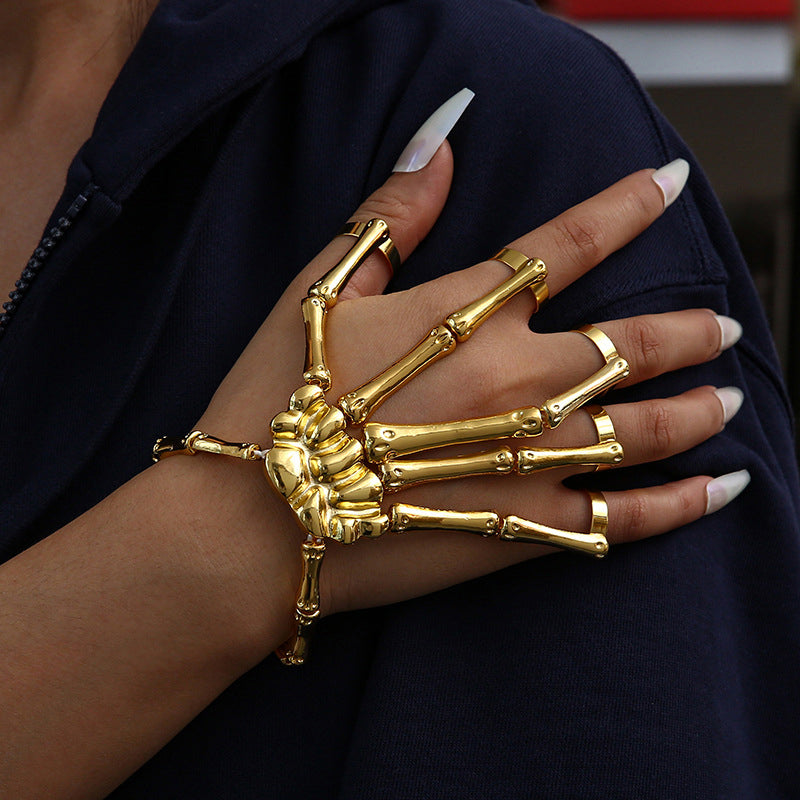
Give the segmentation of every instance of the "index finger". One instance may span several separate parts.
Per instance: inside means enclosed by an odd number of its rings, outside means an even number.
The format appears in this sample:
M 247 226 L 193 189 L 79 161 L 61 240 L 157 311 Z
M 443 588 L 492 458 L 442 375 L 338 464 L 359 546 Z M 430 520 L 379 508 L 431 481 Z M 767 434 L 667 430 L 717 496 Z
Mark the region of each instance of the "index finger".
M 511 243 L 508 247 L 520 251 L 528 256 L 542 259 L 548 267 L 547 283 L 551 296 L 559 292 L 637 236 L 653 223 L 678 196 L 685 185 L 689 172 L 689 164 L 683 159 L 677 159 L 657 170 L 645 169 L 627 176 L 598 194 L 566 211 L 549 222 Z

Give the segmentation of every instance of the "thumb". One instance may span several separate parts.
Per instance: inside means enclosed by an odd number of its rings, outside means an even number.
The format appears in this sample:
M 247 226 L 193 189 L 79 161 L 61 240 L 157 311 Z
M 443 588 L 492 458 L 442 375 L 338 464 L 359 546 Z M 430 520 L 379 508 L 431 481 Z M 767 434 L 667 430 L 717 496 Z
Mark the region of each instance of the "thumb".
M 406 259 L 432 228 L 443 207 L 449 192 L 453 171 L 452 152 L 445 138 L 463 113 L 474 95 L 470 90 L 464 89 L 451 98 L 434 112 L 416 133 L 401 155 L 390 178 L 361 204 L 349 220 L 363 223 L 378 217 L 387 223 L 391 238 L 402 260 Z M 340 300 L 381 293 L 392 276 L 392 269 L 387 258 L 377 251 L 359 268 L 339 295 Z M 300 276 L 305 289 L 332 268 L 352 246 L 354 241 L 351 237 L 338 236 L 309 265 Z

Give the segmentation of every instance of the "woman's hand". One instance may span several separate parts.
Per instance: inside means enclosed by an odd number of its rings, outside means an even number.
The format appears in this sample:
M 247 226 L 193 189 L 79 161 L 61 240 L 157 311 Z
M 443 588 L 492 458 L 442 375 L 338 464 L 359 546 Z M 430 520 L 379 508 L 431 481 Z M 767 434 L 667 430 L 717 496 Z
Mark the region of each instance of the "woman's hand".
M 603 364 L 596 347 L 576 332 L 542 335 L 530 331 L 527 323 L 536 303 L 527 290 L 508 303 L 454 353 L 408 382 L 375 413 L 371 420 L 400 423 L 434 423 L 487 415 L 538 404 L 581 381 Z M 333 377 L 330 403 L 395 362 L 450 313 L 495 287 L 512 273 L 505 264 L 488 261 L 398 294 L 380 295 L 390 276 L 387 262 L 378 254 L 357 272 L 330 313 L 327 325 L 328 361 Z M 552 552 L 552 548 L 483 540 L 460 533 L 388 534 L 377 540 L 328 547 L 322 582 L 324 613 L 397 601 L 436 590 L 536 555 Z M 299 304 L 309 288 L 352 246 L 353 239 L 337 238 L 297 277 L 220 388 L 197 427 L 222 438 L 269 443 L 268 419 L 285 408 L 289 395 L 302 384 L 304 337 Z M 508 246 L 546 261 L 551 296 L 560 291 L 650 225 L 682 189 L 681 165 L 676 164 L 655 175 L 669 190 L 662 190 L 651 169 L 636 173 Z M 477 477 L 416 487 L 390 499 L 443 509 L 497 511 L 576 531 L 588 531 L 592 514 L 586 493 L 565 488 L 563 479 L 589 467 L 554 470 L 531 477 Z M 695 446 L 721 430 L 742 399 L 735 390 L 701 386 L 675 398 L 606 406 L 626 455 L 624 466 L 662 459 Z M 631 367 L 625 386 L 713 358 L 735 341 L 737 324 L 704 308 L 600 323 Z M 401 255 L 406 258 L 431 227 L 446 196 L 451 174 L 451 154 L 444 145 L 430 165 L 418 173 L 395 175 L 352 216 L 352 220 L 386 219 Z M 611 542 L 630 541 L 674 529 L 701 516 L 708 509 L 708 476 L 696 476 L 655 488 L 608 493 Z M 596 443 L 598 436 L 587 412 L 578 411 L 534 443 L 539 446 L 578 446 Z M 290 542 L 298 564 L 301 536 L 294 514 L 284 502 L 274 497 L 269 514 L 283 520 L 276 535 Z M 250 480 L 264 481 L 261 471 L 251 469 Z
M 168 458 L 139 475 L 79 518 L 0 567 L 0 738 L 9 745 L 0 750 L 0 786 L 11 797 L 102 797 L 168 741 L 229 684 L 288 637 L 301 569 L 301 533 L 294 514 L 253 463 L 205 456 Z M 497 312 L 472 338 L 390 398 L 375 415 L 380 421 L 437 422 L 538 404 L 593 372 L 601 364 L 596 348 L 578 333 L 536 335 L 527 328 L 533 300 L 527 291 Z M 337 397 L 388 366 L 449 313 L 507 278 L 509 268 L 492 260 L 405 292 L 381 296 L 390 273 L 382 257 L 374 256 L 355 276 L 328 320 L 329 361 Z M 433 532 L 385 536 L 347 546 L 329 546 L 322 578 L 324 613 L 408 599 L 546 552 L 546 548 Z M 228 440 L 269 443 L 269 422 L 302 383 L 304 345 L 299 303 L 310 285 L 334 264 L 353 241 L 338 237 L 295 280 L 216 393 L 198 427 Z M 663 211 L 664 199 L 649 170 L 631 176 L 510 245 L 547 261 L 551 293 L 556 293 L 649 225 Z M 565 489 L 561 480 L 575 469 L 524 477 L 473 478 L 415 488 L 397 498 L 440 508 L 491 509 L 582 532 L 589 528 L 589 509 L 585 493 Z M 736 405 L 736 395 L 701 386 L 674 399 L 607 406 L 629 465 L 660 458 L 698 444 L 721 429 Z M 629 383 L 713 358 L 729 341 L 710 310 L 687 311 L 600 324 L 632 367 Z M 433 224 L 447 196 L 452 166 L 446 145 L 421 173 L 395 175 L 356 212 L 355 219 L 386 218 L 402 257 L 407 257 Z M 610 514 L 609 538 L 615 543 L 663 532 L 704 514 L 710 477 L 698 476 L 657 488 L 606 493 Z M 594 443 L 597 433 L 580 410 L 543 438 L 547 446 Z

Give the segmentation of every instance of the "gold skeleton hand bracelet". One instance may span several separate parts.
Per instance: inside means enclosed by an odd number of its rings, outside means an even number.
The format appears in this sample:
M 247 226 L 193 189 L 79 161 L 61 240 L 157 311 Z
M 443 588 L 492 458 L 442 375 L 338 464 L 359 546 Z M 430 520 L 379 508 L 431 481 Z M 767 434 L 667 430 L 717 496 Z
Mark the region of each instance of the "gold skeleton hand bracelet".
M 601 557 L 607 553 L 608 508 L 602 494 L 590 491 L 592 521 L 589 533 L 566 531 L 513 516 L 502 517 L 495 511 L 452 511 L 395 503 L 382 510 L 384 495 L 419 483 L 479 475 L 529 474 L 566 465 L 609 466 L 621 463 L 624 454 L 607 413 L 598 407 L 589 410 L 599 438 L 597 444 L 579 448 L 527 448 L 518 451 L 504 445 L 476 455 L 447 458 L 410 458 L 406 456 L 452 445 L 539 436 L 547 428 L 555 428 L 568 415 L 627 376 L 629 367 L 606 334 L 591 325 L 579 330 L 598 347 L 605 364 L 585 381 L 542 404 L 486 417 L 429 425 L 386 425 L 366 420 L 393 392 L 436 361 L 449 354 L 510 298 L 527 287 L 533 290 L 537 307 L 548 297 L 544 262 L 505 248 L 494 257 L 514 269 L 514 273 L 493 290 L 450 315 L 432 329 L 407 354 L 377 376 L 329 405 L 324 396 L 332 381 L 325 354 L 325 321 L 347 281 L 372 253 L 380 249 L 395 269 L 400 259 L 384 220 L 350 223 L 340 233 L 357 239 L 348 252 L 325 276 L 311 286 L 301 305 L 306 337 L 305 384 L 292 394 L 286 411 L 279 412 L 270 423 L 274 446 L 265 451 L 255 444 L 229 443 L 195 430 L 182 439 L 162 437 L 154 445 L 153 458 L 202 452 L 262 461 L 267 479 L 293 510 L 306 539 L 302 546 L 303 574 L 294 614 L 297 632 L 276 651 L 283 664 L 302 664 L 307 657 L 310 629 L 320 614 L 320 573 L 327 539 L 348 545 L 360 539 L 415 530 L 463 531 L 505 540 L 541 543 Z M 362 427 L 364 443 L 346 431 L 348 426 Z

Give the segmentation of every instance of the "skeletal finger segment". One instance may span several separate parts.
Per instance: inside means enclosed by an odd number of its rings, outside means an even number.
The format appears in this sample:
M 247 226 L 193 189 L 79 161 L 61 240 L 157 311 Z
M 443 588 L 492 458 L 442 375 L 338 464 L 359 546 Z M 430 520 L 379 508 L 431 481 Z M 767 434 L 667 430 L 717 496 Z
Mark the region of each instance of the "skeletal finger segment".
M 499 538 L 509 541 L 545 544 L 560 548 L 583 553 L 601 558 L 608 552 L 608 543 L 604 534 L 595 532 L 585 533 L 573 532 L 555 528 L 514 516 L 508 516 L 505 520 Z
M 364 226 L 352 247 L 329 272 L 309 288 L 308 294 L 322 299 L 328 309 L 333 308 L 341 291 L 354 273 L 376 249 L 380 249 L 381 245 L 388 247 L 386 243 L 390 241 L 388 225 L 383 219 L 372 219 Z
M 525 475 L 549 469 L 568 466 L 611 466 L 619 464 L 623 461 L 624 454 L 622 446 L 618 441 L 606 441 L 595 444 L 577 448 L 532 448 L 520 450 L 517 455 L 517 470 L 520 474 Z
M 595 397 L 607 391 L 620 381 L 629 375 L 630 369 L 627 361 L 623 358 L 618 356 L 588 378 L 569 390 L 550 399 L 542 406 L 543 416 L 548 427 L 555 428 L 571 413 Z
M 520 291 L 535 284 L 544 282 L 546 278 L 546 269 L 544 263 L 539 259 L 530 259 L 507 279 L 488 293 L 448 316 L 445 323 L 452 329 L 460 342 L 467 340 L 481 324 Z
M 446 326 L 441 325 L 432 329 L 424 339 L 396 363 L 362 386 L 340 398 L 338 405 L 347 416 L 355 423 L 363 422 L 373 411 L 395 391 L 416 374 L 440 358 L 452 351 L 456 344 L 456 337 Z
M 331 386 L 331 375 L 326 366 L 326 362 L 324 346 L 324 333 L 327 310 L 325 302 L 321 297 L 307 296 L 302 302 L 301 307 L 303 320 L 305 329 L 306 345 L 305 365 L 303 378 L 306 383 L 319 385 L 326 392 Z
M 391 532 L 400 533 L 415 530 L 444 530 L 468 532 L 488 537 L 497 535 L 501 528 L 502 519 L 495 511 L 483 511 L 461 512 L 435 509 L 399 503 L 391 506 L 389 515 Z
M 500 448 L 480 454 L 445 459 L 407 460 L 389 460 L 380 465 L 382 483 L 387 491 L 397 491 L 416 484 L 434 481 L 467 477 L 480 475 L 507 474 L 514 470 L 515 454 L 510 448 Z
M 518 409 L 502 414 L 466 420 L 424 425 L 387 425 L 379 423 L 369 423 L 364 426 L 366 454 L 371 463 L 445 446 L 500 439 L 529 437 L 541 434 L 543 427 L 541 412 L 537 407 Z
M 601 495 L 597 501 L 597 509 L 593 498 L 593 517 L 592 528 L 589 533 L 574 532 L 555 528 L 510 515 L 504 519 L 496 511 L 473 511 L 463 512 L 442 510 L 398 503 L 391 506 L 389 513 L 389 531 L 396 533 L 425 530 L 437 530 L 458 531 L 476 534 L 485 537 L 495 537 L 508 541 L 544 544 L 601 558 L 608 552 L 608 544 L 605 534 L 607 526 L 607 513 Z
M 607 391 L 630 374 L 630 368 L 626 359 L 619 355 L 615 345 L 608 335 L 594 325 L 586 325 L 574 331 L 589 339 L 598 349 L 606 362 L 604 366 L 573 388 L 548 400 L 542 407 L 546 423 L 551 428 L 557 427 L 565 417 L 594 397 Z M 602 432 L 597 429 L 602 437 Z
M 492 260 L 497 260 L 507 265 L 516 272 L 534 260 L 517 250 L 509 248 L 503 248 L 493 256 Z M 545 279 L 534 283 L 530 286 L 536 302 L 534 313 L 536 313 L 541 305 L 549 298 L 549 289 Z
M 331 387 L 332 377 L 326 365 L 325 344 L 325 326 L 327 311 L 336 305 L 339 294 L 353 274 L 376 249 L 381 249 L 393 265 L 398 261 L 397 253 L 389 236 L 389 228 L 384 220 L 374 219 L 367 223 L 356 223 L 353 231 L 357 230 L 355 243 L 339 262 L 324 276 L 309 288 L 308 295 L 302 302 L 301 307 L 305 330 L 306 348 L 304 379 L 307 384 L 319 385 L 325 392 Z

